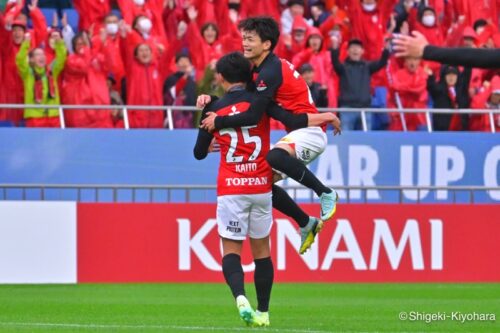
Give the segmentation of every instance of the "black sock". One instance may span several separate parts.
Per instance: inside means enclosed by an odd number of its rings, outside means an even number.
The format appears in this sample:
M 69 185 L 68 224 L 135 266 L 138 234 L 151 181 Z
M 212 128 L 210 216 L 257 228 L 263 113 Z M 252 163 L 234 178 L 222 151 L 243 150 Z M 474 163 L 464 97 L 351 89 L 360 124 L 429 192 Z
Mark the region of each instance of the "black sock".
M 274 270 L 272 261 L 270 257 L 266 257 L 268 258 L 256 259 L 254 260 L 255 266 L 254 280 L 256 291 L 258 303 L 257 309 L 261 312 L 267 312 L 269 308 L 269 304 L 274 275 Z
M 278 148 L 271 149 L 265 158 L 271 167 L 284 173 L 291 178 L 310 189 L 311 189 L 319 196 L 323 193 L 330 193 L 331 189 L 323 185 L 319 179 L 308 169 L 303 162 L 289 155 L 289 153 L 282 149 Z
M 222 259 L 222 266 L 223 272 L 225 279 L 231 290 L 233 295 L 235 298 L 240 295 L 245 295 L 244 286 L 244 273 L 241 264 L 241 259 L 239 255 L 232 253 L 225 255 Z
M 286 191 L 277 185 L 272 185 L 272 201 L 273 207 L 289 217 L 293 218 L 300 227 L 305 227 L 309 221 L 309 217 L 296 203 L 289 195 Z

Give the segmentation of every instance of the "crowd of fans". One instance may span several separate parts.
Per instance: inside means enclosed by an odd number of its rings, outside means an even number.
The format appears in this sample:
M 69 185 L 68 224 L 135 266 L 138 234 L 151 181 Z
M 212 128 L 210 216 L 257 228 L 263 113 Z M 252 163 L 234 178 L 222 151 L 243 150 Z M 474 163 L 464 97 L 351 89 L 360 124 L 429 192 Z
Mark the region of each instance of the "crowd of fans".
M 71 4 L 79 14 L 78 29 L 74 30 L 68 22 L 67 14 L 55 15 L 49 25 L 36 0 L 8 0 L 0 17 L 0 76 L 0 104 L 89 105 L 173 105 L 173 127 L 178 128 L 193 128 L 199 119 L 197 113 L 176 111 L 174 106 L 193 106 L 198 94 L 221 94 L 215 81 L 214 64 L 225 53 L 241 50 L 241 37 L 236 24 L 248 16 L 268 15 L 280 22 L 282 35 L 274 53 L 288 60 L 304 78 L 318 107 L 342 107 L 353 108 L 384 107 L 395 108 L 498 109 L 500 100 L 500 71 L 455 67 L 413 58 L 399 59 L 392 55 L 391 40 L 396 33 L 407 34 L 414 30 L 422 32 L 431 44 L 440 46 L 490 48 L 500 47 L 499 20 L 500 0 L 236 0 L 79 0 L 73 0 Z M 122 108 L 108 110 L 65 110 L 64 119 L 67 127 L 124 128 Z M 492 125 L 500 130 L 500 115 L 491 118 L 488 114 L 456 114 L 433 114 L 434 130 L 458 130 L 491 131 Z M 59 109 L 0 109 L 0 123 L 6 125 L 37 127 L 60 127 Z M 401 114 L 396 110 L 392 113 L 370 113 L 366 120 L 369 129 L 410 130 L 426 130 L 426 113 Z M 169 125 L 164 111 L 134 110 L 127 112 L 131 128 L 161 128 Z M 345 129 L 359 129 L 361 125 L 359 114 L 339 112 Z M 274 121 L 273 128 L 279 128 L 280 124 Z

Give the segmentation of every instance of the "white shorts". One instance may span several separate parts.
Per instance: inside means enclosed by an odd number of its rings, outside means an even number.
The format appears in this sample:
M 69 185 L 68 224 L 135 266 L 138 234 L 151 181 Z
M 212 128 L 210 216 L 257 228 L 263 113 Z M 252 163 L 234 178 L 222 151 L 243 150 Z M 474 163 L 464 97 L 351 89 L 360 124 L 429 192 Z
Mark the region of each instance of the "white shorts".
M 278 141 L 277 144 L 283 143 L 294 146 L 296 154 L 296 158 L 302 161 L 307 165 L 317 158 L 325 149 L 327 145 L 327 138 L 326 134 L 321 127 L 308 127 L 295 130 L 289 133 Z
M 221 237 L 234 240 L 245 240 L 247 235 L 251 238 L 258 239 L 264 238 L 269 235 L 273 223 L 272 214 L 272 192 L 261 194 L 239 195 L 225 195 L 217 197 L 217 216 L 218 232 Z

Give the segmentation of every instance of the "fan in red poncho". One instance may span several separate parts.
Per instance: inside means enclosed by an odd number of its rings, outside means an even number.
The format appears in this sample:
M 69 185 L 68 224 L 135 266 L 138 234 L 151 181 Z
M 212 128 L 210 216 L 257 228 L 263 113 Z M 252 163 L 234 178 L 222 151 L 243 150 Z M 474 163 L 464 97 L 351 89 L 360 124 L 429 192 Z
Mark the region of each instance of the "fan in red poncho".
M 388 106 L 408 109 L 423 109 L 427 108 L 428 97 L 427 86 L 427 74 L 420 64 L 420 58 L 405 58 L 404 67 L 395 72 L 392 77 L 391 92 L 391 102 Z M 423 130 L 427 129 L 425 113 L 405 113 L 403 116 L 398 113 L 392 113 L 391 116 L 390 130 L 403 130 L 401 117 L 403 117 L 408 131 Z
M 97 47 L 91 48 L 90 42 L 86 33 L 78 33 L 72 40 L 74 53 L 68 56 L 64 71 L 62 91 L 62 103 L 69 105 L 110 105 L 110 98 L 106 80 L 109 67 L 107 60 L 106 51 L 102 43 Z M 65 121 L 67 127 L 108 128 L 114 127 L 110 110 L 100 110 L 77 109 L 73 110 L 65 110 Z M 104 34 L 100 37 L 104 40 L 107 36 Z
M 103 22 L 106 15 L 108 15 L 111 11 L 110 0 L 73 0 L 73 5 L 79 14 L 79 18 L 78 31 L 88 31 L 94 24 L 94 30 L 96 33 L 100 31 Z
M 491 83 L 487 81 L 484 82 L 484 86 L 481 92 L 473 97 L 471 103 L 471 108 L 476 109 L 492 109 L 496 110 L 500 109 L 500 76 L 495 76 L 491 81 Z M 489 114 L 471 114 L 469 120 L 469 130 L 474 131 L 479 131 L 490 132 L 492 129 L 491 119 Z M 493 114 L 493 127 L 497 133 L 500 131 L 500 114 Z
M 279 40 L 275 50 L 275 52 L 279 57 L 287 60 L 292 61 L 294 56 L 299 52 L 305 49 L 306 37 L 309 26 L 305 20 L 302 16 L 296 16 L 293 22 L 291 34 L 283 34 Z
M 155 58 L 151 47 L 147 44 L 139 44 L 133 51 L 133 58 L 128 57 L 125 62 L 127 77 L 126 89 L 127 93 L 127 105 L 158 106 L 163 105 L 162 87 L 166 77 L 165 72 L 166 62 L 164 58 Z M 133 109 L 128 109 L 128 116 L 130 128 L 164 128 L 164 113 L 161 109 L 152 111 Z
M 140 16 L 144 17 L 148 20 L 144 24 L 149 26 L 147 33 L 159 39 L 162 43 L 166 43 L 166 36 L 162 18 L 163 6 L 163 0 L 117 0 L 121 12 L 126 23 L 129 25 L 135 26 L 135 20 Z
M 337 91 L 338 77 L 333 71 L 333 65 L 332 67 L 330 52 L 324 48 L 324 38 L 320 31 L 314 27 L 310 27 L 308 31 L 308 35 L 306 43 L 306 49 L 295 55 L 292 62 L 295 68 L 299 68 L 308 62 L 314 69 L 315 76 L 314 81 L 318 83 L 323 87 L 327 89 L 329 102 L 328 107 L 337 107 Z
M 498 4 L 497 0 L 453 0 L 453 5 L 456 16 L 464 15 L 466 19 L 465 23 L 471 26 L 479 19 L 483 19 L 487 20 L 491 22 L 495 25 L 498 25 Z
M 37 1 L 33 1 L 31 5 L 28 5 L 29 13 L 33 23 L 33 30 L 27 30 L 27 16 L 21 13 L 24 4 L 22 1 L 18 3 L 9 3 L 6 8 L 6 12 L 4 16 L 0 15 L 0 45 L 2 45 L 0 52 L 2 75 L 0 82 L 0 103 L 15 104 L 24 104 L 24 86 L 17 70 L 15 59 L 21 44 L 24 40 L 27 33 L 30 35 L 32 48 L 46 42 L 47 34 L 47 26 L 43 15 L 37 6 Z M 0 112 L 0 121 L 8 121 L 15 125 L 19 123 L 23 118 L 23 109 L 2 109 Z
M 241 36 L 234 22 L 225 22 L 225 29 L 227 33 L 223 35 L 220 34 L 219 27 L 215 22 L 208 22 L 200 27 L 197 22 L 199 11 L 192 6 L 187 9 L 187 13 L 189 20 L 186 35 L 190 58 L 195 69 L 196 80 L 201 80 L 206 67 L 213 61 L 219 59 L 224 53 L 241 50 Z

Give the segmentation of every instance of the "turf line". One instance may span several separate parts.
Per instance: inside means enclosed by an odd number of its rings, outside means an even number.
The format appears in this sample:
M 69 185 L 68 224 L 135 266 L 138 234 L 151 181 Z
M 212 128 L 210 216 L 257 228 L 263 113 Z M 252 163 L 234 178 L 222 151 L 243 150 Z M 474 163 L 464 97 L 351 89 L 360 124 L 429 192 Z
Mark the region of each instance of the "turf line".
M 183 331 L 218 331 L 222 330 L 241 331 L 247 331 L 248 333 L 249 328 L 241 327 L 213 327 L 191 326 L 169 325 L 129 325 L 107 324 L 90 324 L 68 323 L 40 323 L 32 322 L 34 323 L 26 322 L 0 322 L 0 326 L 29 327 L 50 327 L 71 328 L 94 329 L 122 329 L 126 330 L 149 329 L 171 329 Z M 265 328 L 262 330 L 269 332 L 281 332 L 304 333 L 329 333 L 333 331 L 298 329 L 285 328 L 281 329 L 273 328 Z M 350 333 L 348 332 L 339 332 L 342 333 Z

